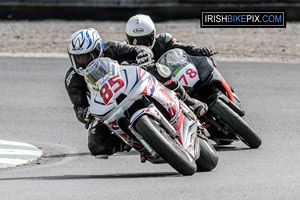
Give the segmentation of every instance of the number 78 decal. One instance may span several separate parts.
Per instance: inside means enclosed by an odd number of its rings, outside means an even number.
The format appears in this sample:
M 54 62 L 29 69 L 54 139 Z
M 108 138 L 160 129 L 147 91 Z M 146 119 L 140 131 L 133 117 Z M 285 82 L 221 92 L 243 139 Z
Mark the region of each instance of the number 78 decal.
M 105 104 L 109 104 L 113 102 L 114 100 L 114 98 L 112 102 L 111 100 L 113 96 L 122 92 L 120 89 L 124 87 L 124 83 L 122 79 L 121 79 L 119 75 L 117 75 L 112 77 L 106 81 L 105 82 L 102 86 L 100 90 L 100 94 L 103 99 L 103 100 Z
M 197 70 L 193 64 L 188 64 L 188 65 L 184 67 L 178 71 L 175 77 L 175 79 L 179 81 L 183 86 L 187 86 L 192 87 L 199 79 L 198 75 Z

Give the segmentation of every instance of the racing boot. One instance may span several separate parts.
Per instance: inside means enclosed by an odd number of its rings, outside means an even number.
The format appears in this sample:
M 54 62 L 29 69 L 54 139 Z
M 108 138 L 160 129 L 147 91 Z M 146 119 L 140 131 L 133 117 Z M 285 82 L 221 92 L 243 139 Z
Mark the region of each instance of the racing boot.
M 208 108 L 207 104 L 200 101 L 196 99 L 190 97 L 186 92 L 182 85 L 178 84 L 177 88 L 174 89 L 174 91 L 178 94 L 179 94 L 180 99 L 187 105 L 192 108 L 196 116 L 199 118 L 205 115 L 205 114 L 208 110 Z
M 205 114 L 207 112 L 208 108 L 206 104 L 199 101 L 199 100 L 191 98 L 186 92 L 182 85 L 176 80 L 172 77 L 172 73 L 170 69 L 167 66 L 159 64 L 155 64 L 155 68 L 151 66 L 148 70 L 151 74 L 155 74 L 155 77 L 167 87 L 167 88 L 172 90 L 178 94 L 179 94 L 179 98 L 187 105 L 192 108 L 197 117 L 199 118 Z M 156 70 L 153 72 L 149 71 L 154 69 Z
M 119 138 L 115 135 L 111 134 L 111 132 L 107 127 L 107 126 L 95 120 L 88 132 L 88 147 L 90 151 L 90 153 L 98 159 L 108 159 L 109 156 L 117 152 L 128 151 L 130 151 L 131 147 L 129 146 Z

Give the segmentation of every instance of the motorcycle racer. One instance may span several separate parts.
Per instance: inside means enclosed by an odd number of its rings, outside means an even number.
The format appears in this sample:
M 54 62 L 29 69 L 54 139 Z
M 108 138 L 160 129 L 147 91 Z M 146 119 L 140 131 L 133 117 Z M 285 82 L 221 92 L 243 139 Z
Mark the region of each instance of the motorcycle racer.
M 161 33 L 156 36 L 156 29 L 154 24 L 151 18 L 148 15 L 138 14 L 131 17 L 128 21 L 126 25 L 126 33 L 127 43 L 134 46 L 139 45 L 146 46 L 151 49 L 154 55 L 154 61 L 156 61 L 166 52 L 171 49 L 178 48 L 182 49 L 190 55 L 195 56 L 208 56 L 212 54 L 212 51 L 205 47 L 199 47 L 195 45 L 191 44 L 186 45 L 178 42 L 176 38 L 175 38 L 169 33 Z
M 116 60 L 119 62 L 126 60 L 134 60 L 137 58 L 138 62 L 144 61 L 147 62 L 147 57 L 143 59 L 143 56 L 148 54 L 140 54 L 144 52 L 144 50 L 140 48 L 129 45 L 111 41 L 104 43 L 96 30 L 92 28 L 87 29 L 83 29 L 76 32 L 69 38 L 68 47 L 67 49 L 72 66 L 65 75 L 65 87 L 72 103 L 77 119 L 81 122 L 85 124 L 90 120 L 88 99 L 87 97 L 88 89 L 83 77 L 87 66 L 91 61 L 99 57 L 108 57 Z M 117 151 L 121 151 L 126 148 L 125 143 L 115 136 L 111 134 L 107 127 L 101 124 L 92 123 L 88 133 L 88 147 L 92 155 L 104 154 L 109 155 Z
M 98 33 L 94 28 L 79 30 L 70 37 L 68 45 L 68 52 L 72 66 L 66 74 L 65 83 L 65 87 L 74 106 L 74 110 L 79 121 L 86 124 L 90 123 L 89 106 L 87 97 L 88 89 L 83 77 L 85 73 L 87 65 L 93 60 L 99 57 L 108 57 L 119 62 L 136 59 L 137 63 L 141 65 L 153 75 L 162 83 L 167 87 L 180 94 L 181 99 L 188 105 L 194 109 L 195 114 L 199 117 L 205 114 L 207 110 L 207 105 L 197 100 L 190 98 L 178 81 L 174 80 L 169 69 L 165 66 L 151 64 L 151 58 L 150 54 L 142 48 L 120 43 L 112 42 L 103 43 Z M 103 155 L 110 155 L 118 151 L 129 150 L 126 144 L 110 132 L 110 130 L 104 125 L 95 121 L 93 121 L 90 126 L 88 140 L 88 146 L 91 154 L 100 158 Z

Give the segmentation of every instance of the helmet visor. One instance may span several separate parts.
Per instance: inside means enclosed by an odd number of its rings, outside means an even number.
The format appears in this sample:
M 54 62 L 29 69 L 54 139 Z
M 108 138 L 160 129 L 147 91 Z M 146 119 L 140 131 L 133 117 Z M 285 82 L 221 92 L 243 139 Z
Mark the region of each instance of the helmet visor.
M 151 32 L 150 34 L 143 36 L 135 36 L 137 37 L 127 35 L 128 43 L 135 46 L 138 45 L 142 45 L 144 46 L 151 47 L 154 41 L 154 32 Z
M 74 56 L 74 60 L 76 69 L 81 70 L 85 69 L 90 62 L 94 59 L 93 56 L 93 54 L 91 53 L 86 53 L 88 54 L 76 55 L 72 55 Z

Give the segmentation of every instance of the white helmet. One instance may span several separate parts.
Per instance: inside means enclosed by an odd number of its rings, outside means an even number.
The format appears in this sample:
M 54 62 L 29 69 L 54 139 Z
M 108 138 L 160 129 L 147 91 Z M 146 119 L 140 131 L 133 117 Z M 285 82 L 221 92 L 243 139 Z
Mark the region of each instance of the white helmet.
M 98 33 L 95 29 L 91 28 L 87 29 L 83 29 L 78 31 L 71 36 L 68 43 L 68 53 L 73 67 L 77 73 L 83 76 L 84 76 L 86 67 L 91 61 L 101 56 L 103 51 L 103 43 Z
M 134 16 L 129 19 L 126 25 L 126 36 L 129 44 L 134 45 L 143 45 L 148 47 L 152 49 L 155 43 L 156 39 L 156 31 L 155 26 L 153 22 L 149 16 L 147 15 L 146 15 L 139 14 Z

